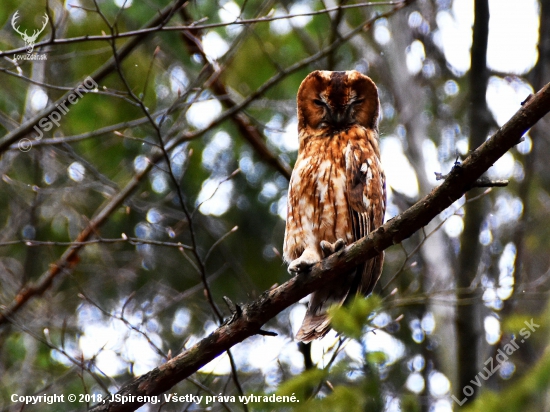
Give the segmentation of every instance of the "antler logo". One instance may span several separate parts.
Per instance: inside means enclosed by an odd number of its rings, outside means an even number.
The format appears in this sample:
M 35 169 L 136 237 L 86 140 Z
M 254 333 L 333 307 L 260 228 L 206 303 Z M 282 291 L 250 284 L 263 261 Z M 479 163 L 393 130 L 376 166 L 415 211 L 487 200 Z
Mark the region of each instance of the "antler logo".
M 33 30 L 33 34 L 29 36 L 26 29 L 23 33 L 19 30 L 19 26 L 16 27 L 16 22 L 19 16 L 17 11 L 13 16 L 11 21 L 13 29 L 19 34 L 20 34 L 23 40 L 25 41 L 27 49 L 27 53 L 33 53 L 34 45 L 38 37 L 44 30 L 49 21 L 48 15 L 46 13 L 44 16 L 44 22 L 42 28 L 39 30 Z

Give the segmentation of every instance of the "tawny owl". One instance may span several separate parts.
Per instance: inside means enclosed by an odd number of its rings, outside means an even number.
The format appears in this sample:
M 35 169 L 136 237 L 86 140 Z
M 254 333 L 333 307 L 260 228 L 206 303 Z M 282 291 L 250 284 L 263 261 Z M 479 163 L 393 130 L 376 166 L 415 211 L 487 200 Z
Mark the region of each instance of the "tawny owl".
M 383 223 L 386 199 L 385 177 L 381 166 L 378 142 L 378 119 L 380 107 L 377 88 L 370 78 L 356 71 L 335 72 L 327 71 L 314 71 L 303 80 L 297 94 L 299 142 L 298 157 L 291 176 L 288 197 L 288 207 L 284 246 L 284 259 L 289 265 L 289 272 L 294 273 L 308 270 L 312 265 L 349 244 L 365 236 Z M 312 293 L 305 318 L 296 339 L 306 342 L 325 335 L 330 329 L 330 320 L 327 314 L 328 307 L 333 304 L 343 304 L 347 298 L 359 293 L 367 295 L 372 291 L 381 273 L 383 258 L 382 254 L 362 264 L 351 272 L 343 274 L 335 281 Z

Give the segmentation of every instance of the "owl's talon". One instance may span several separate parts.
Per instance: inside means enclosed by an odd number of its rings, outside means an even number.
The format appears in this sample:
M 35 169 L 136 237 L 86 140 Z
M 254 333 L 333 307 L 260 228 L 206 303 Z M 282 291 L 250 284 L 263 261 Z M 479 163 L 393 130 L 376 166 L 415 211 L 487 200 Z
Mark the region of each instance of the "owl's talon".
M 320 260 L 319 257 L 311 253 L 304 253 L 298 258 L 292 261 L 289 266 L 288 269 L 289 274 L 296 275 L 301 272 L 305 272 L 309 270 L 312 266 Z
M 302 261 L 298 262 L 294 261 L 289 265 L 288 270 L 289 274 L 293 275 L 297 275 L 298 273 L 307 271 L 307 269 L 311 268 L 312 265 Z
M 331 243 L 325 240 L 320 241 L 320 246 L 323 252 L 324 258 L 325 258 L 339 251 L 345 247 L 345 241 L 341 238 L 336 241 L 337 242 Z

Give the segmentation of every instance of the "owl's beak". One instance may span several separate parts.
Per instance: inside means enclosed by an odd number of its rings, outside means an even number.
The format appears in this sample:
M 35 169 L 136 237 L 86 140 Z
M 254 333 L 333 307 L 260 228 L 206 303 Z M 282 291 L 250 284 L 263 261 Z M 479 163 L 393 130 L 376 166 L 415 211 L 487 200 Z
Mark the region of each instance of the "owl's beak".
M 330 114 L 331 114 L 331 118 L 332 122 L 335 126 L 342 126 L 346 122 L 347 118 L 346 108 L 344 107 L 341 108 L 337 107 L 332 110 Z

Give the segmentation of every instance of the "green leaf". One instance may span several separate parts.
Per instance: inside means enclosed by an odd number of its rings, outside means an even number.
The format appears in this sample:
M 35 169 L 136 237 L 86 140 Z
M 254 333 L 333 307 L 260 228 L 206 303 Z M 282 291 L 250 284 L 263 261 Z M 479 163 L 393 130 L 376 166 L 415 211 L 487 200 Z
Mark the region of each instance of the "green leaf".
M 327 372 L 317 368 L 305 371 L 299 375 L 282 383 L 277 391 L 277 395 L 286 396 L 290 396 L 294 395 L 301 401 L 305 401 L 313 389 L 317 387 L 322 380 L 327 376 Z
M 349 304 L 340 307 L 334 306 L 329 309 L 329 313 L 331 318 L 332 327 L 337 331 L 355 339 L 360 339 L 364 327 L 367 323 L 369 315 L 376 311 L 380 306 L 380 300 L 376 295 L 372 295 L 367 298 L 357 297 Z
M 387 361 L 387 357 L 385 353 L 381 351 L 374 351 L 372 352 L 368 352 L 367 355 L 367 359 L 369 363 L 377 364 L 381 364 Z

